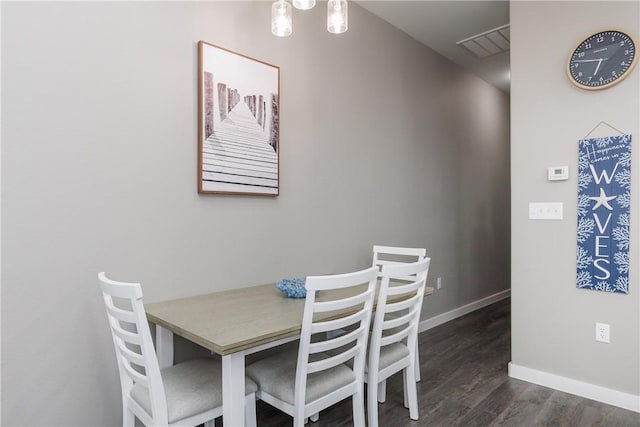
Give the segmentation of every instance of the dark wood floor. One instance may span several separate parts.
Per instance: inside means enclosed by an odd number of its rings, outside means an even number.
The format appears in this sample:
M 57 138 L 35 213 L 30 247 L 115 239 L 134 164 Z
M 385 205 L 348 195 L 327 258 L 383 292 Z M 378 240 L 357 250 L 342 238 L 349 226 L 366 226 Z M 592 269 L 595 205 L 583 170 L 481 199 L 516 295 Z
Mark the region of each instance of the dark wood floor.
M 381 427 L 456 426 L 627 426 L 640 427 L 640 414 L 510 378 L 507 374 L 507 365 L 510 360 L 510 300 L 506 299 L 420 334 L 421 372 L 422 380 L 418 385 L 420 416 L 419 421 L 410 421 L 408 411 L 402 405 L 402 382 L 399 374 L 389 380 L 387 387 L 387 401 L 379 406 L 379 423 Z M 318 423 L 310 423 L 307 427 L 352 426 L 352 405 L 349 399 L 321 412 Z M 258 427 L 268 427 L 292 425 L 292 418 L 259 401 L 257 407 Z

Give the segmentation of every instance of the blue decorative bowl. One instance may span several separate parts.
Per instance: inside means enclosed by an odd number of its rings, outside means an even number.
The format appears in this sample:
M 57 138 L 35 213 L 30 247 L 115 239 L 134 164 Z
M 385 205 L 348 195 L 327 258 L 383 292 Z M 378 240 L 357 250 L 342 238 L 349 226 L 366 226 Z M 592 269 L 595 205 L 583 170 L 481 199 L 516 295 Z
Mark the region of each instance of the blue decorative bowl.
M 286 278 L 277 282 L 276 285 L 277 289 L 281 291 L 286 297 L 291 298 L 306 298 L 305 278 L 298 278 L 286 279 Z

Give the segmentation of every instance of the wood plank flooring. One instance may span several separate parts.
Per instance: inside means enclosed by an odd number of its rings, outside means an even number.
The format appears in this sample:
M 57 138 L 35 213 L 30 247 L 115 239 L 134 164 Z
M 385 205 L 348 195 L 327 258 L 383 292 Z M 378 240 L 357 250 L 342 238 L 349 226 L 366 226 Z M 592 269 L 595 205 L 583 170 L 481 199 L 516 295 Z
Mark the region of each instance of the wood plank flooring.
M 418 385 L 420 417 L 419 421 L 411 421 L 407 410 L 402 405 L 402 383 L 400 375 L 394 376 L 387 385 L 387 401 L 379 406 L 379 425 L 397 427 L 440 426 L 561 426 L 621 426 L 640 427 L 640 414 L 521 381 L 509 378 L 507 374 L 507 365 L 510 360 L 510 300 L 506 299 L 420 334 L 421 372 L 422 380 Z M 310 423 L 307 427 L 352 426 L 352 405 L 349 399 L 321 412 L 318 423 Z M 279 411 L 259 401 L 257 407 L 258 427 L 292 426 L 292 419 Z

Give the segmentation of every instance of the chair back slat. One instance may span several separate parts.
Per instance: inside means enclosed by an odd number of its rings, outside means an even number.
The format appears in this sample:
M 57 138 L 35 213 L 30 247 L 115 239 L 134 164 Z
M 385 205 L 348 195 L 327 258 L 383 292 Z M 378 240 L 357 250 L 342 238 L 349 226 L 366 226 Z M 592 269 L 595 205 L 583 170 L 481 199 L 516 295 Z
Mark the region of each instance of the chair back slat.
M 144 357 L 140 354 L 133 351 L 126 346 L 125 342 L 118 341 L 117 345 L 117 349 L 121 357 L 125 358 L 130 364 L 134 364 L 141 367 L 145 367 L 145 362 Z
M 422 276 L 426 276 L 426 272 L 424 270 L 420 270 L 420 268 L 424 268 L 424 264 L 420 264 L 420 262 L 431 258 L 424 258 L 415 262 L 407 263 L 403 263 L 396 266 L 391 266 L 386 268 L 387 272 L 386 276 L 388 276 L 390 280 L 394 280 L 399 276 L 410 276 L 416 278 L 418 278 Z
M 155 425 L 166 425 L 168 421 L 168 415 L 166 397 L 158 363 L 142 299 L 142 289 L 140 283 L 130 283 L 114 281 L 106 277 L 105 273 L 100 273 L 98 277 L 102 292 L 119 368 L 123 401 L 131 400 L 130 394 L 134 384 L 139 384 L 145 387 L 149 393 L 151 412 L 148 416 Z
M 405 264 L 405 262 L 398 261 L 386 260 L 379 259 L 376 261 L 376 265 L 379 265 L 377 266 L 382 267 L 386 265 L 398 265 Z
M 122 328 L 118 325 L 112 325 L 112 331 L 117 337 L 125 342 L 136 345 L 141 345 L 141 340 L 139 334 L 128 331 Z
M 366 316 L 371 314 L 367 313 L 367 309 L 363 308 L 357 312 L 346 316 L 331 320 L 314 323 L 310 326 L 312 334 L 316 334 L 320 332 L 325 332 L 339 330 L 355 324 L 360 322 L 365 319 Z
M 108 304 L 106 308 L 110 316 L 117 320 L 122 322 L 126 322 L 131 324 L 135 324 L 137 319 L 135 313 L 117 307 L 112 304 Z
M 387 296 L 403 295 L 405 294 L 414 293 L 421 286 L 421 282 L 418 278 L 413 276 L 410 283 L 405 283 L 399 284 L 395 281 L 389 285 Z
M 344 309 L 348 309 L 357 305 L 364 303 L 369 296 L 368 292 L 364 292 L 353 296 L 345 298 L 322 302 L 316 301 L 314 308 L 314 311 L 317 313 L 340 310 Z
M 142 298 L 142 291 L 140 283 L 125 283 L 129 286 L 123 286 L 125 282 L 118 282 L 108 279 L 104 272 L 99 274 L 100 285 L 104 294 L 109 296 L 112 298 L 119 298 L 125 300 L 137 300 Z
M 406 256 L 419 257 L 426 257 L 426 248 L 409 248 L 389 246 L 378 245 L 374 245 L 373 248 L 374 253 L 381 254 L 386 254 Z
M 306 387 L 308 375 L 331 368 L 352 360 L 352 367 L 355 378 L 350 387 L 362 387 L 364 382 L 364 370 L 373 302 L 375 295 L 378 267 L 373 266 L 363 270 L 351 273 L 326 276 L 309 276 L 306 280 L 307 290 L 298 355 L 294 395 L 295 407 L 304 407 L 306 403 Z M 340 290 L 339 295 L 331 300 L 331 293 L 320 292 L 323 300 L 317 302 L 317 291 L 327 291 L 329 290 Z M 354 330 L 339 337 L 347 326 L 352 326 Z M 310 357 L 326 350 L 333 350 L 330 356 L 324 353 Z M 311 342 L 312 335 L 315 340 Z M 344 297 L 345 292 L 348 296 Z
M 380 340 L 380 347 L 382 347 L 399 342 L 400 342 L 410 334 L 412 328 L 404 328 L 399 331 L 392 334 L 383 336 Z
M 414 306 L 418 301 L 422 299 L 422 295 L 418 295 L 418 292 L 411 297 L 407 299 L 397 302 L 392 303 L 388 303 L 385 307 L 387 313 L 393 313 L 407 309 Z
M 308 363 L 307 368 L 307 373 L 314 373 L 329 369 L 344 363 L 351 359 L 356 355 L 359 350 L 356 346 L 354 346 L 343 352 L 331 357 Z
M 409 311 L 403 315 L 385 320 L 382 324 L 383 331 L 398 328 L 403 326 L 410 322 L 414 317 L 413 311 Z
M 146 376 L 133 368 L 131 364 L 123 363 L 123 367 L 126 374 L 134 383 L 139 383 L 149 389 L 149 383 Z
M 368 333 L 368 330 L 363 327 L 362 327 L 352 330 L 342 335 L 338 335 L 337 337 L 317 342 L 312 342 L 309 347 L 309 354 L 325 352 L 348 345 L 358 338 L 360 334 Z
M 305 285 L 306 289 L 319 291 L 328 290 L 351 288 L 368 283 L 369 272 L 370 268 L 356 272 L 326 276 L 308 276 Z

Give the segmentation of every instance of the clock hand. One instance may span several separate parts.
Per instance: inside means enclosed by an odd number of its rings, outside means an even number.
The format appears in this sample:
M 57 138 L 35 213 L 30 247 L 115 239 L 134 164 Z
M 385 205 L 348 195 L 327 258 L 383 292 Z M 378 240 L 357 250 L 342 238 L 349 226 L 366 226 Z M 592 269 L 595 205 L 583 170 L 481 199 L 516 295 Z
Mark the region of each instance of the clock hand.
M 598 61 L 598 63 L 596 69 L 594 73 L 594 78 L 595 76 L 598 72 L 600 66 L 603 60 L 601 57 Z
M 575 60 L 572 62 L 600 62 L 603 60 L 601 59 L 591 59 L 587 60 Z

